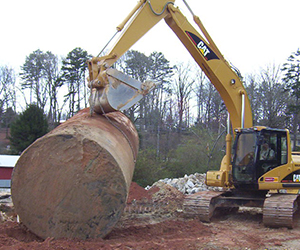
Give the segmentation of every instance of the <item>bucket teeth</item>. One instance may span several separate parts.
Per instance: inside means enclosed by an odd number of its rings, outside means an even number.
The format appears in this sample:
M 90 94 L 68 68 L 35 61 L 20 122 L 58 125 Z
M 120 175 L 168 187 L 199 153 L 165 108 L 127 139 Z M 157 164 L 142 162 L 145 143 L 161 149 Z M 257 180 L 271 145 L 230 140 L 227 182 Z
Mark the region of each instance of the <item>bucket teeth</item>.
M 131 107 L 143 98 L 149 91 L 155 87 L 155 85 L 153 82 L 147 81 L 143 83 L 132 78 L 115 69 L 109 68 L 106 72 L 108 83 L 104 88 L 92 88 L 91 91 L 90 101 L 91 113 L 94 111 L 101 114 L 110 112 L 118 110 L 121 111 L 125 110 Z

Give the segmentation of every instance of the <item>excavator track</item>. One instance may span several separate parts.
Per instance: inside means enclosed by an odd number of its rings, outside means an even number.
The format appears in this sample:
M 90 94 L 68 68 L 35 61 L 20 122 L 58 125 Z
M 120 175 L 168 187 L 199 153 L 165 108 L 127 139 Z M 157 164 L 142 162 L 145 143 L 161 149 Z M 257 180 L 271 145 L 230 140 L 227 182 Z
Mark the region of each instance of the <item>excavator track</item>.
M 264 203 L 263 210 L 263 222 L 265 226 L 272 227 L 282 227 L 293 228 L 294 226 L 294 213 L 297 211 L 298 207 L 298 199 L 299 195 L 287 194 L 272 194 L 270 197 L 266 198 Z
M 229 193 L 210 191 L 203 191 L 191 195 L 187 195 L 183 203 L 183 213 L 187 216 L 197 216 L 202 222 L 210 222 L 216 208 L 220 207 L 225 208 L 235 208 L 240 206 L 253 207 L 263 207 L 263 222 L 266 227 L 281 227 L 294 228 L 294 215 L 298 208 L 300 200 L 299 195 L 293 194 L 272 194 L 268 197 L 238 196 L 236 195 L 230 196 Z
M 204 192 L 199 192 L 194 194 L 188 195 L 186 197 L 183 203 L 183 213 L 188 216 L 198 216 L 201 221 L 206 222 L 210 222 L 210 220 L 212 216 L 215 209 L 214 202 L 213 203 L 214 198 L 215 198 L 219 196 L 224 192 L 206 191 L 202 191 Z

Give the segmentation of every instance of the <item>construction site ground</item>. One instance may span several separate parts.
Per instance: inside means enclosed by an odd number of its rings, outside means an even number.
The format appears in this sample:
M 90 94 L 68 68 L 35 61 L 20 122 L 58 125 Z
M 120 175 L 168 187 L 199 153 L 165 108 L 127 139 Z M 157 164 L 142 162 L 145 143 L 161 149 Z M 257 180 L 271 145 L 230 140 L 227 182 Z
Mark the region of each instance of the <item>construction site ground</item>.
M 89 239 L 85 240 L 69 239 L 41 239 L 26 229 L 24 225 L 16 222 L 16 215 L 11 204 L 7 203 L 2 203 L 0 209 L 0 250 L 13 250 L 17 249 L 21 250 L 44 249 L 81 249 L 87 250 L 92 249 L 300 249 L 300 216 L 298 211 L 295 217 L 295 229 L 279 228 L 277 229 L 264 227 L 262 220 L 262 210 L 255 208 L 242 208 L 237 212 L 232 212 L 228 214 L 218 211 L 214 216 L 211 223 L 201 223 L 197 217 L 192 217 L 188 218 L 183 215 L 182 206 L 184 195 L 174 188 L 168 185 L 163 185 L 154 187 L 147 191 L 135 183 L 132 183 L 128 199 L 127 206 L 122 217 L 114 229 L 103 239 Z

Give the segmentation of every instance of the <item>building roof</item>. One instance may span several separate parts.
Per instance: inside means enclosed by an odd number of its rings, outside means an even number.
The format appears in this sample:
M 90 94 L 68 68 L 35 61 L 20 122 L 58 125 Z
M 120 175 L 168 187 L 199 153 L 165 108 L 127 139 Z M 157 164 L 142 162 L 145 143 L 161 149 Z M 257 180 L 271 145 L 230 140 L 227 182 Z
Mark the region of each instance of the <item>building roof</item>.
M 0 167 L 14 167 L 20 156 L 18 155 L 0 155 Z

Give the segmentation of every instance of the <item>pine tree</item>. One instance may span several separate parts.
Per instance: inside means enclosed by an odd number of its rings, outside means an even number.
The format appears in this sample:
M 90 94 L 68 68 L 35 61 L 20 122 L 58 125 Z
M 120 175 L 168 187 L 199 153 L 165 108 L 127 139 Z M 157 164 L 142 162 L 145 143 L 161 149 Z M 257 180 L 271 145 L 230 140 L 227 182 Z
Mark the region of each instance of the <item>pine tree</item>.
M 11 132 L 10 130 L 11 135 L 10 140 L 12 153 L 17 154 L 21 153 L 24 150 L 37 139 L 42 136 L 48 132 L 48 123 L 42 109 L 37 106 L 38 105 L 31 104 L 11 125 Z
M 91 57 L 87 52 L 81 48 L 76 48 L 69 52 L 66 58 L 62 62 L 63 66 L 62 67 L 62 82 L 68 86 L 68 94 L 65 96 L 69 103 L 69 112 L 68 117 L 72 116 L 81 109 L 81 102 L 83 101 L 84 106 L 87 107 L 87 91 L 85 81 L 86 77 L 87 63 L 86 65 L 87 60 Z M 80 96 L 83 91 L 83 97 Z
M 299 120 L 300 98 L 300 49 L 297 50 L 297 51 L 291 54 L 284 65 L 282 70 L 284 74 L 283 80 L 286 85 L 286 89 L 290 94 L 292 100 L 289 104 L 289 110 L 292 115 L 293 130 L 294 136 L 294 148 L 292 149 L 296 150 L 295 145 L 296 140 L 298 132 Z

